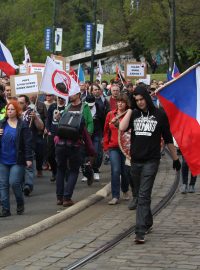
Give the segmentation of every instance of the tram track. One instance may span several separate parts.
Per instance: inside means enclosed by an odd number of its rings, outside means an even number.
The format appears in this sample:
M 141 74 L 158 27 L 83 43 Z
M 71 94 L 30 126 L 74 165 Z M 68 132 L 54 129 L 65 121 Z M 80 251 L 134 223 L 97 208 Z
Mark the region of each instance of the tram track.
M 110 250 L 118 244 L 123 240 L 131 235 L 135 232 L 135 225 L 131 226 L 127 230 L 122 233 L 121 233 L 116 236 L 111 240 L 107 242 L 103 245 L 87 255 L 82 258 L 77 260 L 68 266 L 65 267 L 64 270 L 69 270 L 78 269 L 83 266 L 90 262 L 90 261 L 95 259 L 101 255 L 101 254 L 105 253 Z M 153 217 L 159 214 L 168 204 L 175 194 L 177 189 L 179 185 L 180 177 L 180 172 L 176 172 L 173 183 L 171 187 L 165 196 L 156 204 L 152 210 Z M 166 150 L 167 155 L 170 156 L 169 152 Z

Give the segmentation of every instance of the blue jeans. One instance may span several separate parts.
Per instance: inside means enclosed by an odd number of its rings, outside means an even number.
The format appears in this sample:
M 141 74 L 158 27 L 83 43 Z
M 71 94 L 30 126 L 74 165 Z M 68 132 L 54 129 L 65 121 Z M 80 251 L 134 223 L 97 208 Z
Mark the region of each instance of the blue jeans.
M 22 165 L 8 165 L 0 164 L 0 190 L 1 198 L 2 208 L 10 211 L 10 206 L 9 189 L 9 185 L 11 186 L 16 199 L 17 205 L 23 205 L 24 203 L 22 188 L 23 179 L 24 175 L 24 171 L 25 167 Z
M 112 197 L 115 198 L 119 199 L 120 197 L 120 175 L 121 177 L 121 186 L 122 192 L 127 192 L 128 190 L 129 183 L 129 179 L 127 179 L 125 171 L 125 157 L 119 148 L 111 148 L 113 149 L 109 149 L 109 153 L 111 165 L 111 185 Z
M 31 191 L 33 190 L 34 182 L 35 174 L 34 163 L 34 161 L 30 167 L 25 167 L 24 183 L 24 186 L 27 186 L 28 185 Z
M 131 166 L 131 173 L 133 178 L 135 190 L 138 202 L 137 201 L 136 222 L 136 228 L 135 233 L 138 234 L 144 235 L 148 228 L 152 226 L 153 224 L 153 217 L 151 211 L 151 195 L 154 182 L 158 170 L 159 164 L 159 160 L 152 160 L 142 163 L 132 163 Z
M 188 180 L 189 168 L 184 158 L 182 158 L 182 178 L 183 184 L 189 185 L 188 184 Z M 193 185 L 194 186 L 196 182 L 197 176 L 193 176 L 191 173 L 190 184 L 191 185 Z
M 71 199 L 78 178 L 80 165 L 81 165 L 81 152 L 79 147 L 62 145 L 56 145 L 56 158 L 57 164 L 56 185 L 56 189 L 57 199 Z
M 92 137 L 92 142 L 94 147 L 97 154 L 97 156 L 95 158 L 93 166 L 94 173 L 98 173 L 102 163 L 103 157 L 103 151 L 101 142 L 102 140 L 102 136 L 100 135 L 94 135 L 96 136 Z

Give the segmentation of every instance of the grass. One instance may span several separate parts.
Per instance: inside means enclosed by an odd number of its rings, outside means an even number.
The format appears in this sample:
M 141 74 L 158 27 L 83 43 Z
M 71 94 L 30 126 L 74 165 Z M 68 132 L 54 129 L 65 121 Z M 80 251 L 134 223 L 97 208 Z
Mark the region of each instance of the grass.
M 158 81 L 160 80 L 165 81 L 166 79 L 166 74 L 162 74 L 164 73 L 160 74 L 151 74 L 151 80 L 154 79 Z M 116 74 L 103 74 L 102 76 L 102 80 L 108 80 L 106 81 L 110 82 L 110 80 L 116 77 Z M 90 76 L 88 75 L 86 75 L 86 80 L 90 80 Z M 96 79 L 96 75 L 94 73 L 94 80 Z M 134 84 L 135 79 L 133 79 L 132 81 Z

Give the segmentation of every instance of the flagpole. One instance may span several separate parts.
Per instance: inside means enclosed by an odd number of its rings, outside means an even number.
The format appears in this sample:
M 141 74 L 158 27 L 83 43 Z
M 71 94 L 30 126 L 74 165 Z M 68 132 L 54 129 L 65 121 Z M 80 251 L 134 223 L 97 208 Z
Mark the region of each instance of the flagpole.
M 38 92 L 36 99 L 34 106 L 34 107 L 33 111 L 36 112 L 37 112 L 37 108 L 36 107 L 39 95 L 39 94 Z M 33 118 L 32 117 L 29 124 L 29 128 L 30 128 L 33 122 Z
M 176 15 L 175 10 L 176 12 L 175 4 L 175 0 L 169 0 L 170 16 L 170 49 L 169 66 L 169 70 L 171 75 L 173 67 L 173 66 L 175 54 L 175 42 L 176 20 Z
M 80 70 L 80 62 L 78 66 L 77 78 L 77 82 L 78 84 Z
M 163 86 L 154 91 L 155 96 L 159 91 L 160 91 L 167 86 L 171 84 L 177 80 L 178 80 L 182 77 L 188 73 L 192 70 L 199 66 L 200 66 L 200 62 L 198 62 L 198 63 L 192 66 L 182 73 L 176 78 L 175 78 L 172 80 L 168 82 Z
M 93 32 L 92 41 L 92 47 L 91 62 L 90 79 L 91 83 L 93 83 L 94 79 L 94 63 L 95 55 L 96 39 L 96 27 L 97 23 L 96 19 L 97 7 L 97 0 L 93 0 L 93 7 L 94 17 L 93 30 L 92 34 Z
M 123 85 L 124 88 L 125 86 L 122 79 L 120 72 L 120 66 L 118 64 L 119 69 L 118 67 L 118 73 L 121 81 Z

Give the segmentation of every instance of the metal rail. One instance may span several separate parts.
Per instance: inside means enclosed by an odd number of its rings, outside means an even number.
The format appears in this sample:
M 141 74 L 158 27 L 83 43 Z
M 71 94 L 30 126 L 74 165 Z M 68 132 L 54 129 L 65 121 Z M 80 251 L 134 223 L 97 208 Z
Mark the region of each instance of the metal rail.
M 66 270 L 72 270 L 82 266 L 86 264 L 91 260 L 94 259 L 104 253 L 111 249 L 115 246 L 122 240 L 134 233 L 135 229 L 135 224 L 128 229 L 124 232 L 120 234 L 93 252 L 78 260 L 73 263 L 65 268 L 63 269 Z M 169 191 L 160 201 L 153 209 L 152 212 L 153 216 L 155 216 L 164 208 L 165 208 L 176 192 L 177 189 L 179 184 L 180 176 L 180 172 L 176 172 L 174 182 Z M 169 151 L 165 150 L 168 155 L 169 155 Z

